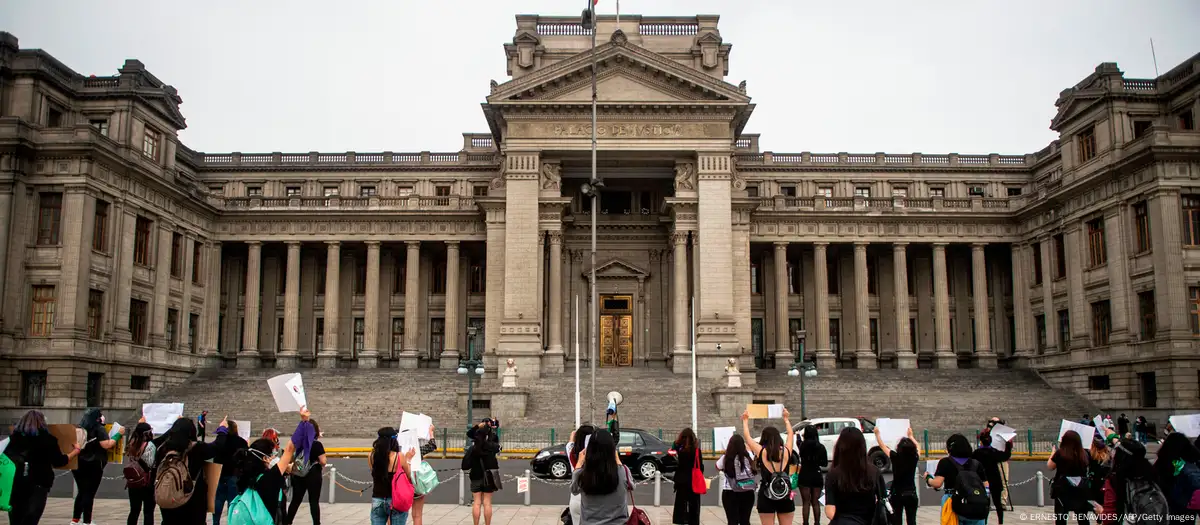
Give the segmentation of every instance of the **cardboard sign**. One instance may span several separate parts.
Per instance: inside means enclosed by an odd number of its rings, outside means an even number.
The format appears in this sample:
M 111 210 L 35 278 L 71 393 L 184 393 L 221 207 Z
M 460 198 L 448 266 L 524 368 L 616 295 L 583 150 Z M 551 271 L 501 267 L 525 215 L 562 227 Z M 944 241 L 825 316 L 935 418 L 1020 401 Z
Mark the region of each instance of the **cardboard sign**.
M 529 477 L 517 477 L 517 493 L 520 494 L 528 492 L 529 488 Z
M 207 512 L 211 514 L 215 508 L 215 497 L 217 490 L 223 465 L 210 462 L 206 462 L 203 467 L 204 471 L 204 475 L 208 485 L 207 496 Z
M 268 386 L 280 413 L 293 412 L 299 412 L 302 408 L 307 406 L 301 375 L 297 372 L 273 377 L 268 380 Z
M 749 404 L 746 409 L 750 419 L 778 419 L 783 417 L 783 404 L 772 404 L 768 405 L 762 404 Z
M 73 425 L 65 424 L 55 424 L 53 425 L 48 425 L 48 431 L 56 438 L 61 453 L 68 454 L 74 449 L 74 445 L 78 439 L 77 430 L 81 430 Z M 78 465 L 78 457 L 73 457 L 65 466 L 56 468 L 59 470 L 75 470 Z

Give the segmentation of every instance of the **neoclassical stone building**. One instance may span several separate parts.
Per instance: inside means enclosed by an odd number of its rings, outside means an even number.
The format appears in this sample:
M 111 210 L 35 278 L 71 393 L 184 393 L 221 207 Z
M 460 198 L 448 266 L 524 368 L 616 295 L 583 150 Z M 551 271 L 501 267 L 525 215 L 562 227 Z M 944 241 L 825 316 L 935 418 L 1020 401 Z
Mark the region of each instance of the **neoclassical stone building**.
M 742 359 L 742 368 L 787 368 L 803 353 L 819 367 L 897 368 L 1035 367 L 1053 384 L 1077 390 L 1107 409 L 1192 408 L 1198 405 L 1200 310 L 1200 54 L 1156 79 L 1128 79 L 1110 62 L 1059 95 L 1052 127 L 1062 137 L 1039 152 L 1021 155 L 760 152 L 757 135 L 744 132 L 754 110 L 747 84 L 726 82 L 731 46 L 721 38 L 716 16 L 598 19 L 599 175 L 606 183 L 595 210 L 580 189 L 590 176 L 591 34 L 572 18 L 521 15 L 505 52 L 510 78 L 481 91 L 488 133 L 467 133 L 460 152 L 203 153 L 190 150 L 175 137 L 185 126 L 179 94 L 132 59 L 111 77 L 83 77 L 41 50 L 20 50 L 15 36 L 0 35 L 0 280 L 0 410 L 10 414 L 37 405 L 59 420 L 87 405 L 126 408 L 201 367 L 456 368 L 459 356 L 482 354 L 493 372 L 499 359 L 514 358 L 524 378 L 559 374 L 575 352 L 575 335 L 587 349 L 589 316 L 599 316 L 599 366 L 688 369 L 693 325 L 701 376 L 716 377 L 729 357 Z M 587 306 L 591 214 L 598 214 L 598 309 Z

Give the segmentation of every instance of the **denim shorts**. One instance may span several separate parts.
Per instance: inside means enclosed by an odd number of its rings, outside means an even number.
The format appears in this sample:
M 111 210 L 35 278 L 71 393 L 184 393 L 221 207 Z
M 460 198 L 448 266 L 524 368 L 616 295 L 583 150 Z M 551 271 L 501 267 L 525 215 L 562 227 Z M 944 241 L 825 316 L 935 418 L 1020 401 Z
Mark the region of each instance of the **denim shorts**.
M 371 512 L 370 513 L 371 525 L 388 525 L 389 516 L 391 520 L 391 525 L 404 525 L 407 521 L 409 513 L 395 510 L 391 507 L 391 498 L 372 498 Z

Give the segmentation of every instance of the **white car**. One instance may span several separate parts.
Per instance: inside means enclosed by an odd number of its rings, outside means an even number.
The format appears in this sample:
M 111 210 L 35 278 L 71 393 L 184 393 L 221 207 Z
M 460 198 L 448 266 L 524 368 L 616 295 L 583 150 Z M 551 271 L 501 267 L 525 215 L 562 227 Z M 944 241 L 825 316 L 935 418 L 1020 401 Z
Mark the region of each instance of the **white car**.
M 803 428 L 807 426 L 814 426 L 817 430 L 819 440 L 826 450 L 831 461 L 836 442 L 843 429 L 850 427 L 858 428 L 863 433 L 866 443 L 867 452 L 873 464 L 878 468 L 887 471 L 890 467 L 890 461 L 880 448 L 874 433 L 875 426 L 873 421 L 862 417 L 845 417 L 843 418 L 817 418 L 806 420 L 794 425 L 793 429 L 797 434 L 797 449 L 802 438 L 801 433 Z

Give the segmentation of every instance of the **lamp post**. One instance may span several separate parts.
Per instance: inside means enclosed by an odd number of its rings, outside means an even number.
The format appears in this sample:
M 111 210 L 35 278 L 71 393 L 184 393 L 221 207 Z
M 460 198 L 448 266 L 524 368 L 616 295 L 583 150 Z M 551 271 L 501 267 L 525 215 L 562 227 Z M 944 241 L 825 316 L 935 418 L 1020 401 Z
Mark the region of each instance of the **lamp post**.
M 468 381 L 467 418 L 467 424 L 466 428 L 469 430 L 473 422 L 473 396 L 474 376 L 482 376 L 485 372 L 482 361 L 475 358 L 473 350 L 475 338 L 479 329 L 474 326 L 467 327 L 468 339 L 468 350 L 467 359 L 460 359 L 459 365 L 457 369 L 457 373 L 466 376 Z
M 589 367 L 591 371 L 591 390 L 589 398 L 589 412 L 593 418 L 596 414 L 594 406 L 595 394 L 595 376 L 598 341 L 598 293 L 596 285 L 597 221 L 599 191 L 604 187 L 603 181 L 597 177 L 597 67 L 596 44 L 597 22 L 595 12 L 595 1 L 588 0 L 587 5 L 581 16 L 581 27 L 591 30 L 591 173 L 589 182 L 584 184 L 581 189 L 583 194 L 591 199 L 591 241 L 589 282 L 591 294 L 591 304 L 589 328 L 590 333 L 589 352 Z
M 800 377 L 801 415 L 801 420 L 807 420 L 806 407 L 806 392 L 805 377 L 812 378 L 818 375 L 815 365 L 807 362 L 804 358 L 805 341 L 806 333 L 804 330 L 799 330 L 795 333 L 798 343 L 798 349 L 795 360 L 787 373 L 789 377 Z

